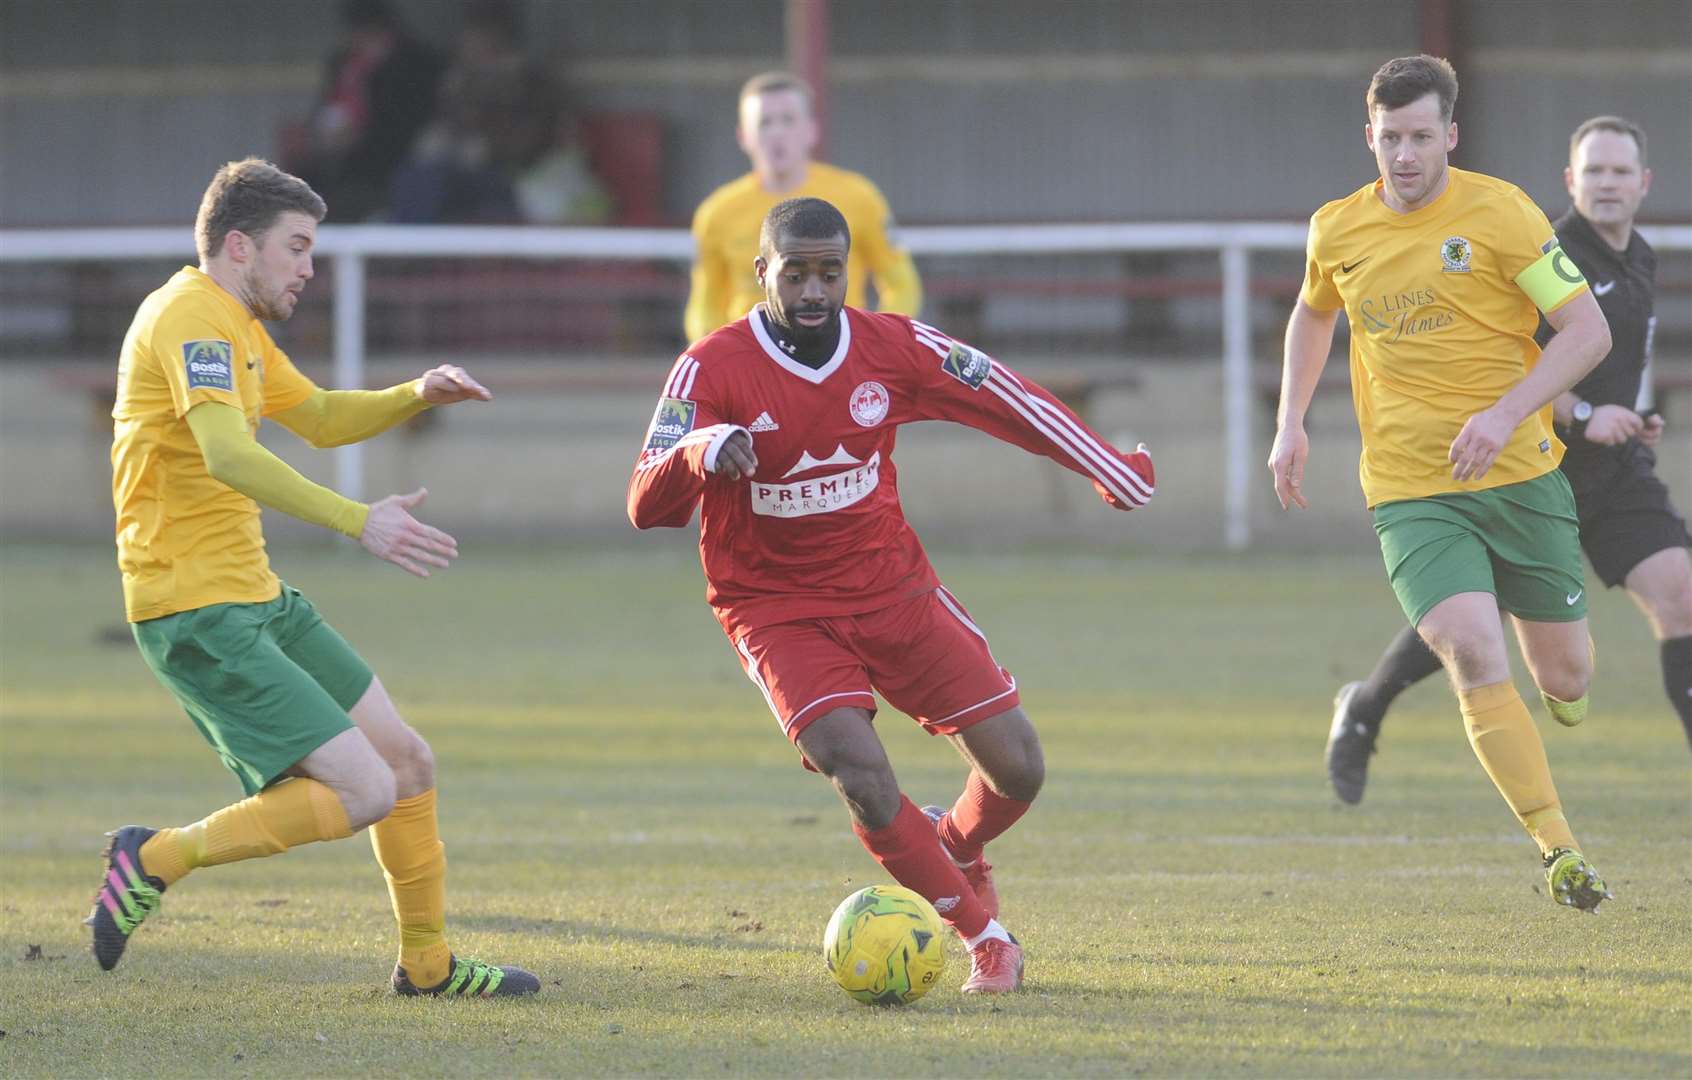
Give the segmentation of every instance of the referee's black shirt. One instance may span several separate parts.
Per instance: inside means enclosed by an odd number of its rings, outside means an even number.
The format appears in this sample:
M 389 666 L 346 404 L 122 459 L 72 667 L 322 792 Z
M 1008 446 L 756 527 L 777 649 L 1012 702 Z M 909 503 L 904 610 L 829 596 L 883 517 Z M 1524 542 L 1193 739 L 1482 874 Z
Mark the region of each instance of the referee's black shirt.
M 1610 353 L 1572 389 L 1577 396 L 1595 405 L 1616 404 L 1635 410 L 1654 334 L 1654 287 L 1657 259 L 1654 251 L 1635 229 L 1624 252 L 1616 252 L 1573 207 L 1553 224 L 1562 246 L 1584 275 L 1609 324 L 1612 341 Z M 1654 454 L 1635 438 L 1620 446 L 1604 446 L 1558 431 L 1568 447 L 1561 467 L 1577 493 L 1603 486 L 1644 455 L 1654 461 Z M 1551 329 L 1542 320 L 1538 337 L 1541 346 L 1551 337 Z

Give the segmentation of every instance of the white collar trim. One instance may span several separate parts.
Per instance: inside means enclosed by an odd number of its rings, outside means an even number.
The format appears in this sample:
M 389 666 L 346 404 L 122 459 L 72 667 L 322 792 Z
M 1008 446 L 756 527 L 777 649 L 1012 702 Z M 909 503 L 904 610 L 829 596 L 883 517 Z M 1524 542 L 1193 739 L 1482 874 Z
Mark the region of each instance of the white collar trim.
M 759 315 L 766 305 L 759 303 L 753 307 L 746 318 L 756 339 L 769 358 L 790 373 L 811 383 L 820 385 L 844 363 L 850 345 L 851 333 L 846 308 L 842 308 L 840 314 L 840 333 L 838 345 L 831 359 L 819 368 L 811 368 L 786 355 L 770 336 Z

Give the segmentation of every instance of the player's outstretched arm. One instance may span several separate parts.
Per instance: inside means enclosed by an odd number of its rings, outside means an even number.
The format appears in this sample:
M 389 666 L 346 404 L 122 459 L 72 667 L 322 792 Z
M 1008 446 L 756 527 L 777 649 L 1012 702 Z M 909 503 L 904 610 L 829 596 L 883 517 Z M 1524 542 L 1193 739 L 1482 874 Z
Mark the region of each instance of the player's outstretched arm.
M 985 354 L 920 321 L 910 319 L 911 356 L 919 382 L 918 417 L 962 423 L 1055 462 L 1090 479 L 1103 500 L 1113 508 L 1127 511 L 1146 504 L 1155 492 L 1155 470 L 1143 443 L 1134 453 L 1121 452 L 1091 429 L 1078 415 L 1050 391 Z
M 232 405 L 209 401 L 195 405 L 185 416 L 198 444 L 209 475 L 262 505 L 358 539 L 366 524 L 368 507 L 305 478 L 257 442 L 248 429 L 244 413 Z
M 418 521 L 410 512 L 427 497 L 427 490 L 421 489 L 407 495 L 391 495 L 370 505 L 366 522 L 358 540 L 367 551 L 419 577 L 430 577 L 429 567 L 445 569 L 458 554 L 455 539 L 445 532 Z
M 1273 476 L 1275 492 L 1284 511 L 1292 504 L 1305 509 L 1308 505 L 1301 488 L 1308 451 L 1308 438 L 1304 428 L 1304 418 L 1330 351 L 1339 310 L 1323 311 L 1312 308 L 1301 299 L 1296 301 L 1285 335 L 1283 372 L 1276 433 L 1268 463 Z
M 219 402 L 202 402 L 186 414 L 211 476 L 260 504 L 356 538 L 370 552 L 420 577 L 429 577 L 428 567 L 445 568 L 458 552 L 452 536 L 417 521 L 409 512 L 427 495 L 423 489 L 406 496 L 393 495 L 368 506 L 345 497 L 302 476 L 253 439 L 241 410 Z
M 382 390 L 326 390 L 314 387 L 306 401 L 274 414 L 272 418 L 312 445 L 319 448 L 338 446 L 371 438 L 431 406 L 444 405 L 468 400 L 491 401 L 491 393 L 457 365 L 440 365 L 416 379 Z
M 451 404 L 464 401 L 478 401 L 487 402 L 492 400 L 491 392 L 467 373 L 463 368 L 456 365 L 440 365 L 424 373 L 419 380 L 418 396 L 427 404 L 431 406 Z
M 1519 425 L 1579 381 L 1607 355 L 1612 343 L 1607 321 L 1591 291 L 1585 289 L 1545 316 L 1554 332 L 1535 367 L 1489 408 L 1468 418 L 1448 451 L 1455 481 L 1482 479 Z

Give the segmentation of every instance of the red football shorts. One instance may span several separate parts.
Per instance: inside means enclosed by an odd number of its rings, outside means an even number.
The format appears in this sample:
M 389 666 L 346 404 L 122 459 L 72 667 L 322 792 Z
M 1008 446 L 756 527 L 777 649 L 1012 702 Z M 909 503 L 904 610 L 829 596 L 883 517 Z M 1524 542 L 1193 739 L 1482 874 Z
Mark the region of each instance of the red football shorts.
M 874 690 L 932 734 L 954 734 L 1020 703 L 1015 678 L 992 657 L 986 638 L 957 600 L 942 586 L 930 592 L 873 612 L 780 623 L 747 631 L 734 643 L 748 677 L 758 686 L 788 738 L 795 741 L 808 724 L 833 709 L 851 706 L 877 712 Z

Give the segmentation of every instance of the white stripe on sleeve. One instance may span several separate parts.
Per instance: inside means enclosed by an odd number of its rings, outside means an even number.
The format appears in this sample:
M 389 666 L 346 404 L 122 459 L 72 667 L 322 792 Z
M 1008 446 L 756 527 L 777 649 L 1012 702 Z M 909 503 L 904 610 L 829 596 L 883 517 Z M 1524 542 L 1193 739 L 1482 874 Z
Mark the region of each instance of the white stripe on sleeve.
M 677 387 L 686 377 L 689 370 L 697 368 L 697 362 L 689 354 L 682 354 L 674 364 L 666 380 L 661 396 L 668 397 L 679 397 L 684 396 L 678 392 Z
M 925 346 L 933 351 L 944 360 L 951 353 L 949 348 L 922 334 L 917 334 L 915 337 L 917 342 Z
M 1143 502 L 1151 498 L 1153 487 L 1115 454 L 1080 426 L 1063 410 L 1050 402 L 1028 392 L 1014 373 L 995 366 L 994 374 L 999 375 L 1056 426 L 1070 433 L 1083 448 L 1090 448 L 1096 451 L 1100 463 L 1117 470 L 1130 485 L 1144 494 Z
M 1050 441 L 1066 451 L 1073 460 L 1108 489 L 1119 500 L 1134 506 L 1144 505 L 1151 497 L 1148 488 L 1127 465 L 1084 433 L 1073 433 L 1072 424 L 1062 428 L 1054 427 L 1034 407 L 1035 400 L 1013 379 L 1005 378 L 1003 367 L 995 366 L 985 385 Z

